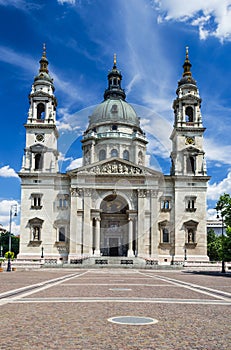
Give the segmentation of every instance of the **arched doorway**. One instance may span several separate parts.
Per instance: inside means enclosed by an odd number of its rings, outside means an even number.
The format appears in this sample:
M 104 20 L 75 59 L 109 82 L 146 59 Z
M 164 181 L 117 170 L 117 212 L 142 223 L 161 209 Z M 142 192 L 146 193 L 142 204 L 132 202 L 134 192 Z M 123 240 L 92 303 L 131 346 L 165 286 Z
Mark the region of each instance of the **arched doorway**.
M 128 246 L 128 216 L 127 212 L 129 208 L 128 204 L 124 198 L 120 196 L 115 194 L 111 194 L 104 198 L 102 202 L 100 207 L 101 211 L 101 219 L 100 242 L 100 251 L 102 255 L 107 256 L 127 256 Z

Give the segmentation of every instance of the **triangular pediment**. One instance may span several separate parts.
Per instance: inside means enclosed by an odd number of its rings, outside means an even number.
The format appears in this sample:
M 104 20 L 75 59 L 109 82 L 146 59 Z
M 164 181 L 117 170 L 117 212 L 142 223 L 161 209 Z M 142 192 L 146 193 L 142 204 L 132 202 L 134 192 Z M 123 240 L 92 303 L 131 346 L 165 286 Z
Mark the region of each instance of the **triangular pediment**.
M 72 170 L 67 173 L 70 175 L 83 174 L 87 174 L 91 173 L 97 175 L 128 175 L 133 176 L 146 175 L 158 176 L 156 177 L 162 176 L 162 173 L 154 170 L 134 163 L 120 158 L 111 158 L 106 160 L 101 161 Z

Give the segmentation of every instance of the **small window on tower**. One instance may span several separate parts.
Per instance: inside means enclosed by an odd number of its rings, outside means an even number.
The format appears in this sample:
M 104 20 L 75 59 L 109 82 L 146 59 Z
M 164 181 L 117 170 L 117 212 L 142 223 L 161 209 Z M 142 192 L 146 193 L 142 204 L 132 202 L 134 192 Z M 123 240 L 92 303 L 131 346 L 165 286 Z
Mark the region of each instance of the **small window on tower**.
M 187 172 L 195 174 L 195 157 L 191 156 L 190 155 L 187 159 Z
M 65 242 L 65 227 L 60 227 L 59 230 L 59 241 L 61 242 Z
M 37 153 L 36 155 L 35 153 L 35 170 L 42 170 L 43 166 L 43 158 L 41 153 Z
M 43 103 L 39 103 L 37 106 L 37 119 L 44 119 L 45 117 L 45 107 Z
M 106 151 L 103 149 L 101 149 L 99 153 L 99 161 L 106 159 Z
M 111 153 L 111 157 L 118 157 L 118 151 L 116 149 L 112 149 Z
M 125 160 L 129 160 L 129 151 L 127 150 L 126 149 L 123 153 L 123 159 Z
M 118 129 L 117 125 L 112 125 L 112 131 L 117 131 L 117 127 Z
M 186 107 L 185 113 L 186 115 L 186 122 L 192 123 L 194 120 L 193 112 L 193 108 L 190 106 Z
M 40 193 L 32 193 L 31 196 L 31 209 L 41 209 L 42 207 L 42 194 Z
M 196 197 L 194 196 L 190 197 L 186 197 L 185 199 L 186 207 L 186 211 L 192 212 L 196 211 Z

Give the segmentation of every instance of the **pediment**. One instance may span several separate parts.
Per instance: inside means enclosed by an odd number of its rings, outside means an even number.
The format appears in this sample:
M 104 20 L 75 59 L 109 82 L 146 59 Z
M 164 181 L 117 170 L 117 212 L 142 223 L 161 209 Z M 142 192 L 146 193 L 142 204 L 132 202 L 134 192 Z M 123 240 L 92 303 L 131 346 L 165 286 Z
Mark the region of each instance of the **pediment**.
M 84 174 L 106 175 L 128 175 L 133 176 L 146 175 L 158 176 L 156 177 L 162 176 L 162 173 L 146 167 L 124 160 L 120 158 L 112 158 L 98 162 L 88 165 L 72 170 L 68 172 L 69 175 Z
M 46 152 L 47 148 L 47 147 L 41 144 L 36 144 L 30 147 L 31 151 L 31 152 L 35 153 L 39 153 Z

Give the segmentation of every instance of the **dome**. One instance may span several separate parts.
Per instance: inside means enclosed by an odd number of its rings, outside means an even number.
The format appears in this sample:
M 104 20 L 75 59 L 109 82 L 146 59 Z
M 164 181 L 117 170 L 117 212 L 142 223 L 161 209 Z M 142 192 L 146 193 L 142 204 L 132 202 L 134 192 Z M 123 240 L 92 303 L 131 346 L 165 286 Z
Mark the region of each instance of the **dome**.
M 128 124 L 132 126 L 140 127 L 140 122 L 138 117 L 134 109 L 130 104 L 125 101 L 121 99 L 113 99 L 111 98 L 104 101 L 96 107 L 90 117 L 89 116 L 90 120 L 89 129 L 97 125 L 95 124 L 116 123 Z
M 196 86 L 197 85 L 196 82 L 192 77 L 193 76 L 186 76 L 182 77 L 182 79 L 178 82 L 178 86 L 179 86 L 187 84 L 191 84 Z

